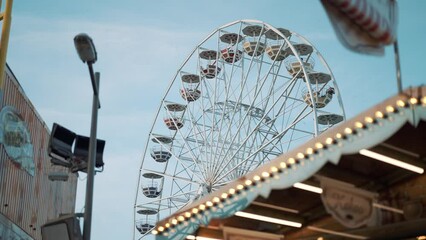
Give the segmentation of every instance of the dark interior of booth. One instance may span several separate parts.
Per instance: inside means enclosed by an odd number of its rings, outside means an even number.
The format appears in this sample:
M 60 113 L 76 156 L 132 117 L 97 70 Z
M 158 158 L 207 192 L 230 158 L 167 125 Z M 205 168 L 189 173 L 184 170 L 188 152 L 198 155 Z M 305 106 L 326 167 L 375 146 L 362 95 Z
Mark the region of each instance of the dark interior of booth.
M 274 234 L 284 235 L 284 239 L 418 239 L 417 237 L 426 235 L 426 174 L 421 174 L 379 161 L 357 153 L 358 154 L 343 155 L 337 165 L 330 162 L 326 164 L 315 174 L 302 183 L 320 187 L 322 179 L 326 178 L 349 184 L 356 188 L 375 194 L 377 203 L 379 207 L 376 211 L 377 215 L 374 222 L 354 227 L 346 226 L 327 211 L 320 194 L 292 187 L 281 190 L 273 190 L 268 198 L 258 197 L 243 211 L 260 215 L 302 223 L 300 228 L 292 227 L 234 216 L 224 219 L 213 219 L 208 226 L 200 227 L 197 234 L 215 237 L 223 236 L 221 230 L 223 226 Z M 388 139 L 369 149 L 374 152 L 426 169 L 426 122 L 420 121 L 417 126 L 407 123 Z

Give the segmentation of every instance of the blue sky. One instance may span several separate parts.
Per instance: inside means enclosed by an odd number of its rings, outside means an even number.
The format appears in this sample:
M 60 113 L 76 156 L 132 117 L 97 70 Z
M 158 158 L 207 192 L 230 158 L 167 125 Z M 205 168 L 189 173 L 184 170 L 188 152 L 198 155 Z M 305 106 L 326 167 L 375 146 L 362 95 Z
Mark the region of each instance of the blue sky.
M 311 41 L 324 57 L 334 74 L 339 86 L 348 118 L 355 115 L 397 92 L 394 62 L 393 47 L 387 47 L 385 57 L 361 55 L 345 49 L 338 41 L 320 2 L 314 0 L 256 1 L 252 0 L 218 1 L 172 0 L 154 1 L 128 0 L 119 1 L 103 0 L 80 0 L 68 1 L 44 0 L 40 1 L 15 1 L 7 61 L 27 94 L 49 127 L 55 121 L 82 135 L 89 135 L 92 94 L 87 67 L 79 60 L 73 45 L 73 37 L 80 32 L 86 32 L 93 38 L 98 52 L 98 61 L 94 66 L 95 70 L 101 72 L 101 108 L 99 112 L 98 137 L 107 141 L 104 157 L 106 164 L 105 171 L 97 175 L 95 181 L 95 195 L 92 239 L 130 239 L 133 231 L 133 207 L 138 173 L 145 143 L 156 111 L 170 81 L 183 61 L 198 43 L 217 27 L 239 19 L 257 19 L 278 27 L 290 29 L 299 33 Z M 426 0 L 399 1 L 399 21 L 398 28 L 401 56 L 403 87 L 414 86 L 426 83 L 424 76 L 424 66 L 426 35 Z M 77 212 L 83 208 L 85 179 L 82 173 L 77 198 Z

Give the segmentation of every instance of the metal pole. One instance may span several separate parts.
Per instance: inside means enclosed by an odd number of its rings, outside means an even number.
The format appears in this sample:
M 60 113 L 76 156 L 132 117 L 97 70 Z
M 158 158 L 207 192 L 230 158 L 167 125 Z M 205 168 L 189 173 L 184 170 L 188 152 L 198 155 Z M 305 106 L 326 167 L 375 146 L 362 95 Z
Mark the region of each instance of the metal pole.
M 399 53 L 398 43 L 397 40 L 395 40 L 394 45 L 395 62 L 396 68 L 396 73 L 397 81 L 398 93 L 402 93 L 402 86 L 401 71 Z
M 92 86 L 93 92 L 94 95 L 98 97 L 98 109 L 102 108 L 101 107 L 98 93 L 99 89 L 99 84 L 98 80 L 95 79 L 95 76 L 93 68 L 93 63 L 91 62 L 89 62 L 87 63 L 91 79 Z M 99 74 L 98 72 L 97 74 Z
M 87 168 L 87 176 L 86 193 L 85 206 L 84 217 L 83 240 L 90 240 L 91 229 L 92 209 L 93 201 L 95 165 L 96 160 L 97 138 L 97 123 L 99 100 L 98 91 L 99 89 L 100 73 L 98 72 L 94 74 L 90 64 L 88 64 L 91 77 L 95 75 L 94 79 L 92 79 L 92 83 L 96 88 L 93 93 L 92 115 L 91 120 L 91 126 L 89 148 L 89 156 Z
M 97 86 L 98 84 L 96 79 L 95 76 L 93 68 L 93 63 L 91 62 L 89 62 L 87 63 L 90 75 L 92 85 L 93 93 L 93 94 L 97 96 L 98 94 L 98 86 Z
M 5 10 L 2 14 L 2 19 L 0 20 L 3 20 L 1 36 L 0 43 L 0 108 L 3 104 L 3 85 L 5 73 L 6 59 L 7 52 L 10 32 L 11 22 L 11 14 L 12 10 L 13 0 L 7 0 L 6 3 Z M 1 0 L 0 2 L 0 9 L 1 7 Z

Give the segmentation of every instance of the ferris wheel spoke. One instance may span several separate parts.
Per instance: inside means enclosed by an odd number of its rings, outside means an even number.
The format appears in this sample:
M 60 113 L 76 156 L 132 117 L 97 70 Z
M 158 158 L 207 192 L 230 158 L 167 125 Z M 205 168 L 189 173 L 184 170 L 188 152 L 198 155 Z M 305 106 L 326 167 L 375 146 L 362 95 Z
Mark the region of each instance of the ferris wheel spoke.
M 217 85 L 219 81 L 219 77 L 217 76 L 212 80 L 204 79 L 203 83 L 205 87 L 205 92 L 207 97 L 202 99 L 203 103 L 203 109 L 211 109 L 214 113 L 216 104 L 215 106 L 217 91 Z M 205 135 L 205 140 L 206 138 L 205 144 L 202 145 L 204 149 L 208 149 L 209 144 L 211 144 L 214 136 L 215 126 L 214 114 L 211 119 L 207 113 L 203 112 L 202 114 L 203 122 L 203 126 L 211 125 L 210 131 L 204 131 Z M 208 176 L 207 180 L 211 178 L 211 173 L 208 159 L 212 159 L 208 151 L 204 150 L 204 158 L 206 159 Z M 216 56 L 215 60 L 216 70 L 219 64 L 218 61 L 218 56 Z M 207 104 L 204 101 L 206 99 L 208 99 Z M 213 81 L 213 84 L 210 84 L 209 81 Z M 215 45 L 219 45 L 218 41 Z
M 159 199 L 151 200 L 153 201 L 146 202 L 142 205 L 138 205 L 135 207 L 141 208 L 145 207 L 147 205 L 156 204 L 160 205 L 161 203 L 162 202 L 178 197 L 187 195 L 193 193 L 197 192 L 197 190 L 192 190 L 194 191 L 190 191 L 172 196 L 163 197 Z
M 279 109 L 273 119 L 270 120 L 274 123 L 275 123 L 279 116 L 284 116 L 282 119 L 282 120 L 284 124 L 285 116 L 288 116 L 285 124 L 282 125 L 282 128 L 284 128 L 287 126 L 288 126 L 289 121 L 291 118 L 291 112 L 293 111 L 296 101 L 293 101 L 292 106 L 288 107 L 287 103 L 289 99 L 295 99 L 286 95 L 284 98 L 284 101 Z M 284 93 L 287 92 L 288 89 L 291 91 L 293 91 L 294 86 L 296 85 L 296 81 L 293 81 L 291 85 L 288 86 L 291 87 L 286 89 L 285 89 Z M 270 129 L 276 125 L 270 124 L 270 125 Z
M 223 103 L 223 105 L 219 105 L 219 103 L 215 104 L 218 108 L 220 117 L 216 120 L 213 121 L 218 123 L 217 130 L 215 129 L 212 133 L 212 137 L 213 137 L 217 140 L 214 142 L 212 142 L 212 146 L 210 152 L 210 159 L 211 159 L 209 168 L 212 169 L 217 165 L 218 160 L 219 159 L 214 157 L 216 151 L 217 152 L 218 147 L 221 143 L 221 136 L 223 125 L 225 121 L 224 121 L 228 116 L 228 114 L 225 109 L 226 109 L 226 100 Z M 230 81 L 225 81 L 227 82 L 226 84 L 227 88 L 225 98 L 226 99 L 228 98 L 230 87 L 229 88 Z M 213 110 L 213 114 L 215 115 L 217 110 Z
M 208 127 L 204 124 L 202 125 L 204 129 L 200 129 L 199 124 L 198 126 L 197 121 L 193 116 L 193 114 L 190 109 L 189 113 L 190 117 L 191 129 L 185 137 L 188 143 L 190 139 L 194 139 L 194 144 L 197 145 L 205 144 L 206 139 L 207 139 L 205 134 L 206 132 L 206 127 Z M 198 166 L 199 164 L 199 169 L 202 170 L 202 173 L 205 180 L 208 179 L 208 166 L 201 161 L 199 157 L 201 153 L 200 154 L 199 148 L 191 148 L 190 151 L 197 150 L 199 151 L 192 154 L 196 156 L 196 158 L 192 160 L 197 163 Z
M 193 186 L 189 183 L 185 184 L 184 185 L 177 182 L 176 179 L 173 179 L 172 184 L 178 188 L 177 190 L 173 191 L 171 195 L 174 196 L 175 196 L 180 193 L 186 193 L 187 191 L 191 191 L 190 187 Z M 184 195 L 189 198 L 187 195 L 189 194 Z M 189 189 L 187 190 L 184 189 Z
M 222 179 L 223 179 L 231 173 L 237 168 L 243 164 L 247 161 L 254 155 L 261 151 L 264 147 L 268 145 L 278 138 L 283 135 L 292 128 L 297 121 L 295 120 L 293 124 L 287 128 L 278 135 L 262 145 L 262 147 L 261 147 L 254 152 L 243 161 L 239 163 L 228 171 L 225 174 L 221 175 L 221 179 L 217 179 L 216 182 L 221 180 Z M 309 112 L 307 113 L 300 118 L 302 119 L 309 115 L 311 113 Z
M 222 128 L 226 118 L 228 122 L 232 123 L 235 116 L 235 114 L 231 114 L 229 113 L 234 113 L 239 112 L 239 108 L 240 108 L 239 104 L 235 102 L 230 100 L 227 98 L 223 103 L 222 111 L 221 112 L 221 117 L 217 121 L 221 122 L 220 127 L 217 132 L 218 136 L 218 139 L 223 139 L 223 143 L 226 143 L 232 126 L 231 124 L 227 124 L 227 129 L 225 132 L 225 136 L 224 139 L 221 135 L 223 131 Z M 228 144 L 220 144 L 218 143 L 216 148 L 212 154 L 215 152 L 219 152 L 222 153 L 223 146 L 227 145 Z M 213 167 L 213 173 L 215 172 L 217 168 L 221 165 L 222 161 L 218 161 L 219 159 L 214 162 L 215 163 Z M 243 88 L 246 83 L 244 80 L 241 87 Z M 220 147 L 220 151 L 218 151 L 217 147 L 219 147 L 219 145 L 221 145 Z M 231 115 L 231 119 L 229 119 L 230 114 Z M 231 85 L 231 81 L 227 81 L 230 83 Z M 231 144 L 230 147 L 232 145 L 232 141 L 231 140 Z
M 232 156 L 228 157 L 229 161 L 223 163 L 216 173 L 215 176 L 216 176 L 215 181 L 216 183 L 221 173 L 227 169 L 230 163 L 232 163 L 232 160 L 239 151 L 243 151 L 242 149 L 250 138 L 251 138 L 253 133 L 257 131 L 252 131 L 251 133 L 247 134 L 247 137 L 243 140 L 242 140 L 240 144 L 237 145 L 237 149 L 236 149 L 233 154 L 231 151 Z M 229 153 L 231 149 L 231 144 L 226 151 L 226 155 L 227 154 Z M 241 129 L 242 125 L 239 125 L 239 132 Z M 236 138 L 232 139 L 235 140 L 235 139 Z
M 249 115 L 250 110 L 254 107 L 251 105 L 246 106 L 248 107 L 247 111 L 244 116 L 239 122 L 239 124 L 237 132 L 239 132 L 242 127 L 246 122 L 245 121 Z M 270 73 L 273 67 L 273 65 L 272 64 L 267 72 L 267 74 L 263 79 L 261 86 L 263 86 L 266 81 L 267 79 L 268 81 L 268 76 Z M 223 161 L 213 170 L 217 173 L 217 172 L 223 165 L 225 162 L 225 167 L 231 162 L 231 160 L 227 162 Z M 229 147 L 225 150 L 225 156 L 228 154 L 232 147 L 232 144 L 231 144 L 227 146 Z M 230 132 L 231 131 L 229 131 L 232 126 L 233 125 L 228 125 L 228 130 L 226 131 L 226 135 L 225 139 L 227 139 L 227 137 Z M 259 96 L 260 92 L 261 91 L 256 91 L 254 95 L 254 100 L 253 98 L 252 102 Z M 231 143 L 232 143 L 236 141 L 238 135 L 234 135 L 236 136 L 231 136 L 232 138 Z M 238 105 L 236 104 L 234 108 L 234 112 L 238 112 L 240 111 L 235 111 Z M 233 114 L 232 116 L 231 123 L 236 115 L 235 114 Z M 243 80 L 244 84 L 247 82 L 248 78 L 247 78 Z M 260 86 L 257 85 L 253 88 L 256 89 Z M 241 102 L 241 95 L 240 96 L 239 98 Z M 246 140 L 244 141 L 246 141 L 250 138 L 246 138 Z M 222 153 L 223 149 L 221 149 Z M 235 156 L 235 154 L 232 155 Z M 242 94 L 243 90 L 241 93 Z
M 304 119 L 312 113 L 313 111 L 312 109 L 304 114 L 303 114 L 308 108 L 308 106 L 305 106 L 304 108 L 293 121 L 292 124 L 287 127 L 287 128 L 272 139 L 270 140 L 272 141 L 276 139 L 273 139 L 282 136 L 287 133 L 290 129 L 295 127 L 297 123 Z M 309 132 L 309 133 L 313 134 L 310 132 Z M 267 144 L 269 144 L 268 142 Z M 265 145 L 264 143 L 263 145 Z
M 205 180 L 203 178 L 196 174 L 195 174 L 194 170 L 191 169 L 191 166 L 186 164 L 182 159 L 182 157 L 177 156 L 172 153 L 172 156 L 178 161 L 175 163 L 182 167 L 182 170 L 180 170 L 186 172 L 188 176 L 189 176 L 197 177 L 201 183 L 202 182 Z M 192 162 L 192 164 L 194 164 L 198 166 L 195 162 L 193 158 L 191 158 Z
M 190 116 L 191 131 L 188 132 L 187 136 L 183 136 L 184 142 L 188 142 L 184 139 L 193 139 L 194 145 L 196 146 L 206 142 L 207 137 L 206 133 L 209 131 L 206 129 L 207 123 L 201 124 L 202 128 L 201 130 L 198 124 L 197 125 L 199 118 L 197 119 L 192 115 L 197 114 L 197 111 L 190 111 L 198 106 L 200 108 L 200 104 L 191 104 L 192 108 L 189 112 Z M 208 177 L 209 173 L 206 164 L 203 164 L 203 161 L 200 161 L 200 153 L 201 155 L 200 148 L 197 152 L 193 152 L 193 150 L 197 150 L 195 147 L 187 146 L 191 153 L 191 157 L 194 161 L 199 167 L 200 171 L 203 176 L 205 182 Z M 199 86 L 204 94 L 209 93 L 204 89 L 208 87 L 207 83 L 204 81 L 200 81 L 198 86 Z M 205 102 L 206 97 L 202 97 L 199 99 L 201 103 L 201 110 Z M 197 61 L 197 69 L 201 69 L 201 65 L 200 61 Z M 200 53 L 200 48 L 197 48 L 199 55 Z
M 311 113 L 312 111 L 307 112 L 306 114 L 302 116 L 302 113 L 305 111 L 302 111 L 296 118 L 290 126 L 289 126 L 283 131 L 275 136 L 270 140 L 267 142 L 263 144 L 253 153 L 245 159 L 245 160 L 238 164 L 229 171 L 223 175 L 223 177 L 227 176 L 238 167 L 245 163 L 245 162 L 249 161 L 252 156 L 262 150 L 267 146 L 271 144 L 274 141 L 280 138 L 285 134 L 298 122 L 303 119 Z M 307 109 L 307 107 L 304 108 Z
M 215 176 L 219 176 L 220 175 L 219 171 L 223 172 L 223 170 L 227 168 L 227 166 L 232 162 L 231 160 L 226 162 L 224 160 L 221 165 L 218 166 L 215 170 Z M 247 134 L 247 136 L 242 142 L 238 148 L 237 151 L 239 151 L 241 147 L 242 146 L 249 140 L 251 136 L 255 131 L 251 132 L 253 133 Z M 237 131 L 238 133 L 244 124 L 244 120 L 247 118 L 249 111 L 247 111 L 243 119 L 237 127 Z M 274 107 L 274 106 L 278 103 L 279 99 L 277 99 L 272 105 L 270 108 L 270 112 Z M 230 150 L 232 145 L 229 145 L 227 149 L 225 151 L 225 157 L 229 152 Z M 235 140 L 237 136 L 233 136 L 232 140 L 229 142 L 235 142 Z M 259 121 L 255 129 L 258 128 L 262 121 Z M 229 159 L 233 159 L 235 155 L 234 153 Z M 284 92 L 291 86 L 289 85 L 288 87 L 284 89 Z M 265 118 L 266 114 L 260 119 L 262 120 Z M 252 106 L 249 106 L 249 110 L 250 108 Z M 227 132 L 229 132 L 229 128 L 228 130 Z M 270 72 L 270 71 L 271 70 L 267 71 Z M 258 96 L 257 94 L 256 97 Z M 231 126 L 228 127 L 230 128 Z
M 202 166 L 201 166 L 198 164 L 196 154 L 194 154 L 191 148 L 188 144 L 187 142 L 184 142 L 183 146 L 187 151 L 190 155 L 190 156 L 193 161 L 193 163 L 197 166 L 198 170 L 202 173 L 204 173 Z M 201 181 L 205 181 L 205 178 L 201 177 L 196 174 L 194 174 L 194 171 L 190 169 L 191 168 L 182 162 L 179 157 L 176 157 L 181 164 L 185 171 L 189 171 L 191 172 L 193 176 L 198 176 Z M 174 117 L 173 114 L 170 113 L 170 111 L 167 111 L 170 118 L 175 126 L 178 126 L 178 123 Z M 176 134 L 180 136 L 181 139 L 185 139 L 184 135 L 182 135 L 185 133 L 182 133 L 179 127 L 176 132 Z
M 171 175 L 169 174 L 167 174 L 160 172 L 148 169 L 144 169 L 145 172 L 154 173 L 164 177 L 170 177 L 172 179 L 176 179 L 191 183 L 198 184 L 199 184 L 199 182 L 193 181 L 193 180 L 180 177 Z
M 214 144 L 214 134 L 216 126 L 215 116 L 213 114 L 211 123 L 212 127 L 212 131 L 210 133 L 209 140 L 206 150 L 206 155 L 210 161 L 215 158 L 212 158 L 212 152 L 208 153 L 209 149 L 211 149 L 211 145 Z M 214 114 L 216 112 L 217 92 L 219 80 L 218 76 L 216 75 L 214 79 L 214 85 L 212 93 L 212 103 L 211 107 Z M 216 42 L 217 49 L 220 50 L 220 31 L 217 31 L 217 37 L 218 35 Z M 216 56 L 216 67 L 218 67 L 219 63 L 218 61 L 220 56 L 219 57 L 219 52 Z M 225 72 L 224 66 L 222 64 L 222 72 Z M 211 177 L 209 175 L 209 181 Z M 221 74 L 224 76 L 224 73 Z
M 243 79 L 242 84 L 237 87 L 233 92 L 237 92 L 238 94 L 238 96 L 234 96 L 235 99 L 240 99 L 239 101 L 241 101 L 241 97 L 243 92 L 244 91 L 240 91 L 246 87 L 246 84 L 248 79 L 247 77 L 243 77 Z M 252 58 L 249 64 L 249 68 L 246 74 L 246 76 L 248 75 L 251 69 L 251 67 L 253 64 L 253 58 Z M 231 112 L 236 112 L 236 111 L 239 106 L 236 104 L 234 104 L 232 109 Z M 230 101 L 228 97 L 226 98 L 227 100 L 225 101 Z M 232 81 L 228 81 L 230 85 L 231 82 Z M 229 131 L 225 131 L 228 133 L 229 133 Z M 243 74 L 244 76 L 244 71 Z M 229 89 L 231 88 L 230 86 Z M 232 122 L 232 119 L 231 120 Z
M 211 125 L 209 130 L 205 128 L 210 125 L 211 121 L 208 115 L 206 115 L 202 109 L 207 109 L 208 107 L 209 106 L 213 104 L 212 100 L 213 100 L 210 96 L 211 92 L 213 92 L 212 88 L 208 80 L 208 79 L 203 78 L 201 82 L 201 87 L 203 95 L 200 100 L 201 100 L 199 104 L 201 105 L 200 110 L 201 108 L 200 118 L 201 118 L 200 122 L 202 123 L 203 128 L 201 133 L 202 139 L 201 144 L 198 144 L 198 146 L 205 146 L 205 144 L 207 144 L 209 136 L 209 132 L 213 131 L 212 127 Z M 205 176 L 206 182 L 207 182 L 210 177 L 211 173 L 208 162 L 206 160 L 204 165 L 206 170 L 205 172 L 206 178 Z M 207 155 L 206 151 L 202 152 L 201 150 L 204 148 L 200 148 L 200 156 L 203 156 L 204 159 L 207 159 Z M 201 67 L 201 59 L 198 59 L 197 64 L 198 62 L 198 69 L 202 68 Z M 216 67 L 217 69 L 217 64 Z
M 213 132 L 218 140 L 213 147 L 211 151 L 211 159 L 215 159 L 212 163 L 211 167 L 214 168 L 220 163 L 219 158 L 214 158 L 213 155 L 218 152 L 218 148 L 223 146 L 226 142 L 227 137 L 225 136 L 223 139 L 222 133 L 228 131 L 223 131 L 224 125 L 229 127 L 229 124 L 225 124 L 227 118 L 229 118 L 230 112 L 234 111 L 238 106 L 234 105 L 232 110 L 228 112 L 228 107 L 229 99 L 236 98 L 235 93 L 242 92 L 236 89 L 232 91 L 232 83 L 233 75 L 238 71 L 244 71 L 244 69 L 235 66 L 235 62 L 233 62 L 231 66 L 231 73 L 228 77 L 224 71 L 223 80 L 224 80 L 225 92 L 224 99 L 222 103 L 221 108 L 219 112 L 220 116 L 214 123 L 219 123 L 217 129 Z M 240 87 L 244 88 L 245 83 L 242 84 L 244 85 Z M 215 106 L 220 103 L 219 101 Z M 238 48 L 235 50 L 238 51 Z

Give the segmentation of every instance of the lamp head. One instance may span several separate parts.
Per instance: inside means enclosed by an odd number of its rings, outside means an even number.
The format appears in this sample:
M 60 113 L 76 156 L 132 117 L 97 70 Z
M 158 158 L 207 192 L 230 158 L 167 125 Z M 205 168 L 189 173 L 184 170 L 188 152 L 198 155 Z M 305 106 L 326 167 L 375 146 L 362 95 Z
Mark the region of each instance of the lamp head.
M 95 63 L 97 60 L 97 54 L 92 38 L 88 36 L 88 35 L 84 33 L 80 33 L 74 37 L 74 44 L 78 54 L 81 60 L 85 63 Z

